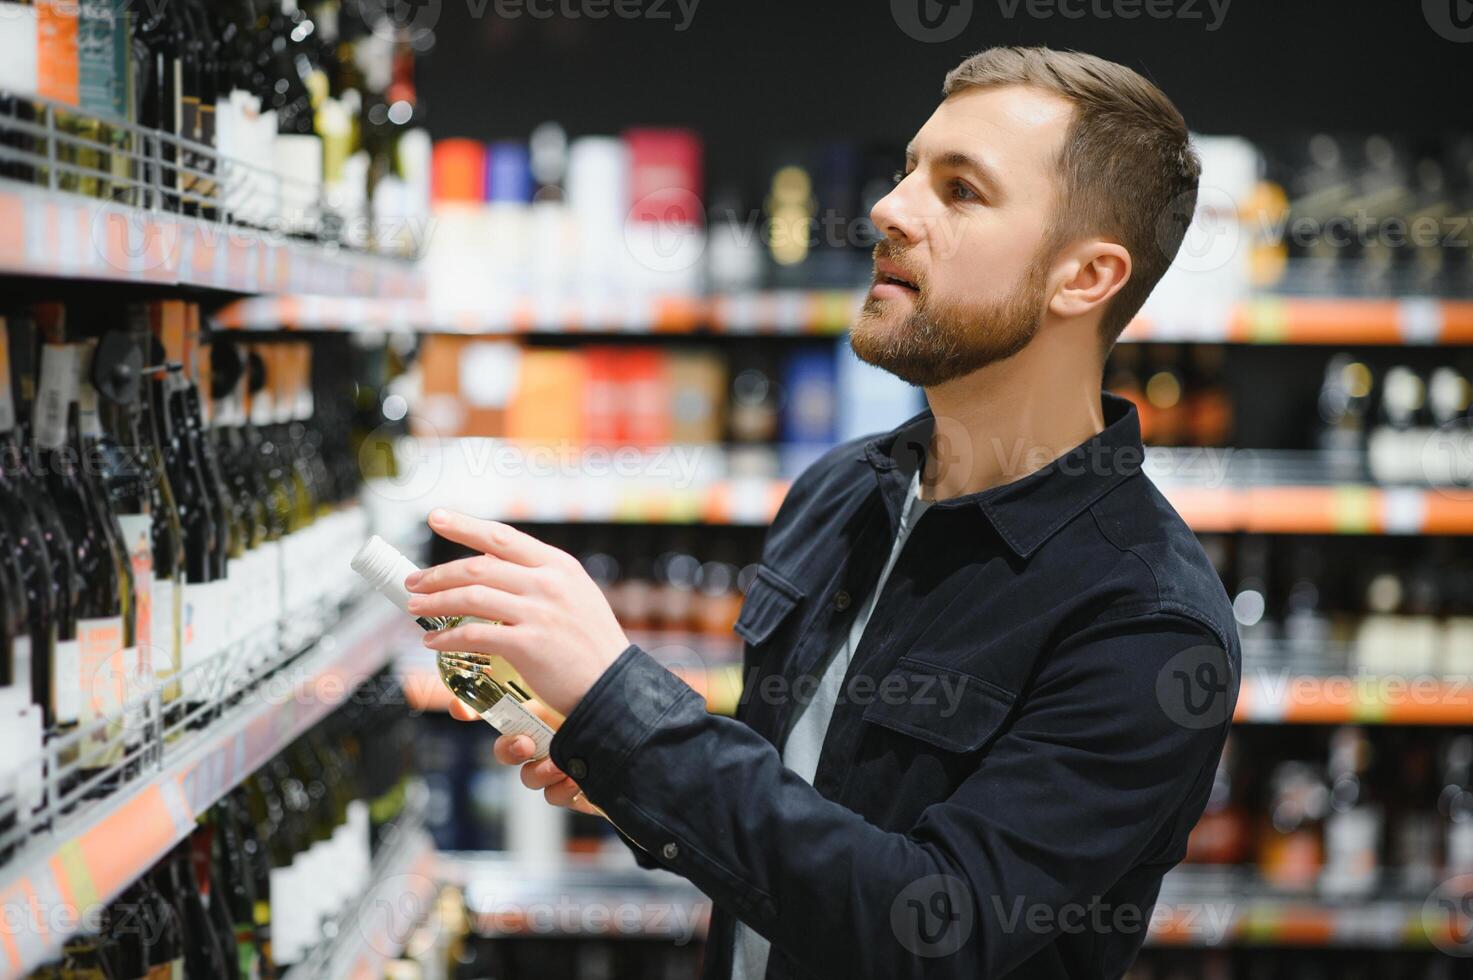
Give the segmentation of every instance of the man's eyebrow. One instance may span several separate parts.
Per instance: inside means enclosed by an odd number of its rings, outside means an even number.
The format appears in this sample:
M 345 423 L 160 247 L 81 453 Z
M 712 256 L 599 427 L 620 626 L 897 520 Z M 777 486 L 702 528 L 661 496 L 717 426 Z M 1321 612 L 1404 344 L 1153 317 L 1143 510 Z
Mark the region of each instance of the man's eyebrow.
M 993 193 L 1000 191 L 1000 185 L 995 171 L 983 161 L 964 152 L 956 150 L 950 150 L 938 154 L 934 160 L 934 165 L 947 169 L 969 171 Z M 915 164 L 918 155 L 913 144 L 906 147 L 906 165 Z

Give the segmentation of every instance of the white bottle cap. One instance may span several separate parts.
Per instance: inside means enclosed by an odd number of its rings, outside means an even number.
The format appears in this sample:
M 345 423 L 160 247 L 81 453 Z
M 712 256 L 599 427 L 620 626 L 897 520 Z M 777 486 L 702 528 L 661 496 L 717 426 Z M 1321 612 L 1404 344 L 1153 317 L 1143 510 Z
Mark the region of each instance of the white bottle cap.
M 409 614 L 408 603 L 411 595 L 404 585 L 404 580 L 411 574 L 419 570 L 413 562 L 378 536 L 374 534 L 359 550 L 350 563 L 352 569 L 369 582 L 371 586 L 405 612 Z

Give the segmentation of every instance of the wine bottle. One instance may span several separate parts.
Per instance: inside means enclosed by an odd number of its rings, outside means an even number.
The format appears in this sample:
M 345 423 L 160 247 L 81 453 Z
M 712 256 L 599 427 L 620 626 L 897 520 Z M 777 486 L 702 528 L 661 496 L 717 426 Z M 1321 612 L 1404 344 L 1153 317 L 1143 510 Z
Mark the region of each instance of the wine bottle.
M 502 734 L 530 736 L 535 745 L 534 759 L 548 755 L 554 731 L 523 704 L 533 697 L 522 687 L 514 670 L 500 657 L 471 653 L 437 653 L 437 667 L 442 680 L 450 691 Z M 410 594 L 403 584 L 406 578 L 418 570 L 417 566 L 376 534 L 367 541 L 352 560 L 352 568 L 383 596 L 407 613 Z M 427 631 L 452 628 L 464 621 L 463 617 L 415 617 L 418 624 Z
M 35 307 L 44 338 L 32 436 L 49 495 L 56 501 L 83 585 L 79 598 L 77 625 L 78 657 L 73 674 L 55 679 L 75 699 L 76 721 L 91 729 L 81 761 L 85 769 L 98 769 L 115 760 L 109 728 L 94 725 L 121 705 L 122 655 L 125 645 L 123 593 L 125 586 L 119 575 L 120 566 L 91 487 L 82 474 L 77 396 L 79 346 L 67 343 L 63 312 L 59 304 L 42 304 Z
M 180 672 L 182 653 L 183 586 L 185 565 L 184 536 L 174 490 L 165 467 L 152 388 L 163 382 L 166 372 L 158 368 L 140 379 L 132 410 L 121 423 L 127 432 L 123 440 L 146 475 L 150 522 L 149 531 L 152 572 L 150 587 L 150 629 L 143 642 L 148 643 L 154 683 L 158 685 L 166 730 L 176 724 L 181 706 Z M 150 333 L 147 307 L 138 304 L 128 309 L 129 336 L 140 362 L 157 367 L 164 359 L 161 345 L 157 349 Z
M 175 495 L 184 536 L 185 570 L 181 608 L 181 694 L 185 712 L 193 716 L 209 696 L 209 665 L 214 653 L 212 629 L 217 621 L 212 609 L 217 578 L 217 517 L 182 414 L 185 313 L 183 302 L 163 301 L 150 306 L 150 326 L 159 341 L 169 369 L 151 382 L 150 389 L 165 468 Z
M 82 470 L 92 487 L 96 514 L 110 540 L 119 571 L 120 601 L 124 625 L 123 649 L 114 666 L 120 674 L 117 686 L 123 738 L 121 750 L 127 753 L 130 771 L 140 763 L 147 717 L 145 696 L 154 683 L 151 656 L 152 573 L 151 522 L 144 474 L 111 433 L 121 427 L 114 417 L 118 406 L 110 399 L 106 402 L 111 428 L 103 428 L 103 403 L 92 377 L 98 342 L 90 338 L 76 345 L 80 451 L 87 464 Z
M 13 318 L 6 346 L 17 397 L 14 432 L 0 434 L 5 450 L 0 465 L 19 505 L 11 512 L 17 520 L 32 519 L 26 538 L 30 543 L 38 589 L 45 589 L 49 582 L 50 603 L 38 602 L 32 605 L 33 624 L 32 685 L 36 702 L 41 706 L 47 735 L 63 734 L 77 725 L 80 688 L 70 681 L 79 676 L 76 626 L 82 586 L 72 546 L 56 503 L 43 486 L 31 447 L 36 389 L 35 377 L 36 341 L 34 322 L 27 314 Z M 47 611 L 48 621 L 35 620 L 37 610 Z

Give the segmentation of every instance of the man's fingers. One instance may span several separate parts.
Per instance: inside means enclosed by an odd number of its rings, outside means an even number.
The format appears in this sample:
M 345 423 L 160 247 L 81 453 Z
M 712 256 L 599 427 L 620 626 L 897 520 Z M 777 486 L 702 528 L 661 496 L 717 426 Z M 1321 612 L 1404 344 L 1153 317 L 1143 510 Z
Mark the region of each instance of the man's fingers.
M 544 795 L 547 802 L 554 806 L 577 809 L 582 807 L 576 807 L 573 802 L 580 791 L 578 784 L 571 779 L 565 778 L 547 787 L 544 791 Z M 579 800 L 580 805 L 585 801 Z
M 412 614 L 422 617 L 443 617 L 466 616 L 513 624 L 521 620 L 519 614 L 522 603 L 516 596 L 485 585 L 472 584 L 430 593 L 413 595 L 409 600 L 408 609 Z
M 490 555 L 480 554 L 430 567 L 412 575 L 406 580 L 406 587 L 417 593 L 433 593 L 452 588 L 480 584 L 514 594 L 525 593 L 527 585 L 527 574 L 522 566 Z
M 452 717 L 464 721 L 473 721 L 480 720 L 479 715 L 475 713 L 473 709 L 457 698 L 452 697 L 449 710 Z
M 530 762 L 522 766 L 520 773 L 521 781 L 527 788 L 535 790 L 548 788 L 566 779 L 566 775 L 549 759 L 543 759 L 535 762 Z
M 524 735 L 508 736 L 504 735 L 497 738 L 493 746 L 493 755 L 498 762 L 504 765 L 519 765 L 531 760 L 537 749 L 532 739 Z
M 438 507 L 429 514 L 429 526 L 439 535 L 485 554 L 495 556 L 517 564 L 532 567 L 543 565 L 554 559 L 560 552 L 529 535 L 503 523 L 479 519 Z

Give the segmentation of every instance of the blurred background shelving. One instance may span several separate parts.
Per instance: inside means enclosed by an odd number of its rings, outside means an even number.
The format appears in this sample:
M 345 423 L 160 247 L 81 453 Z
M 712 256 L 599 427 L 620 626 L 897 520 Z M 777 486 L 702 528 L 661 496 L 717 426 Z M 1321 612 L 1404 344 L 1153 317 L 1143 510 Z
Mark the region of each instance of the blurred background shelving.
M 633 638 L 704 694 L 712 711 L 734 714 L 742 692 L 741 646 L 730 631 L 771 519 L 796 475 L 838 442 L 889 428 L 924 407 L 920 393 L 856 361 L 843 338 L 862 300 L 874 233 L 867 220 L 948 67 L 998 33 L 986 10 L 954 38 L 920 42 L 882 5 L 850 11 L 842 45 L 824 6 L 702 5 L 689 23 L 475 15 L 474 5 L 341 0 L 175 1 L 161 5 L 0 1 L 0 362 L 14 411 L 0 413 L 0 530 L 0 591 L 6 650 L 0 729 L 17 749 L 0 771 L 0 976 L 21 976 L 61 956 L 73 976 L 184 965 L 193 974 L 419 978 L 685 978 L 697 976 L 710 903 L 679 878 L 641 870 L 601 821 L 551 811 L 490 760 L 485 731 L 447 718 L 448 694 L 405 625 L 346 580 L 346 555 L 372 530 L 430 562 L 458 554 L 421 533 L 434 504 L 512 521 L 582 558 Z M 1462 90 L 1461 51 L 1415 7 L 1325 17 L 1279 6 L 1234 4 L 1217 32 L 1182 22 L 1043 19 L 1007 28 L 1022 39 L 1095 51 L 1151 73 L 1203 135 L 1203 192 L 1183 254 L 1110 358 L 1103 382 L 1139 406 L 1150 474 L 1199 535 L 1232 598 L 1246 654 L 1234 735 L 1185 863 L 1169 875 L 1133 977 L 1457 977 L 1473 941 L 1473 403 L 1473 115 L 1428 94 Z M 139 505 L 126 465 L 102 466 L 91 517 L 55 519 L 88 540 L 115 537 L 115 605 L 95 588 L 66 607 L 34 598 L 47 558 L 12 544 L 66 487 L 35 471 L 42 345 L 75 349 L 77 415 L 62 443 L 161 449 L 154 480 L 177 483 L 174 504 Z M 72 671 L 81 711 L 36 664 L 66 660 L 77 620 L 116 622 L 105 683 Z M 1358 49 L 1368 36 L 1396 56 L 1393 71 L 1329 73 L 1295 49 Z M 155 633 L 140 610 L 186 588 L 178 632 Z M 76 38 L 132 40 L 151 65 L 178 63 L 177 88 L 108 47 Z M 891 64 L 898 50 L 908 68 L 869 76 L 835 64 Z M 128 519 L 148 516 L 148 542 L 125 549 Z M 230 623 L 197 644 L 183 624 Z M 86 397 L 98 403 L 100 436 L 82 424 Z M 1203 64 L 1239 66 L 1229 90 Z

